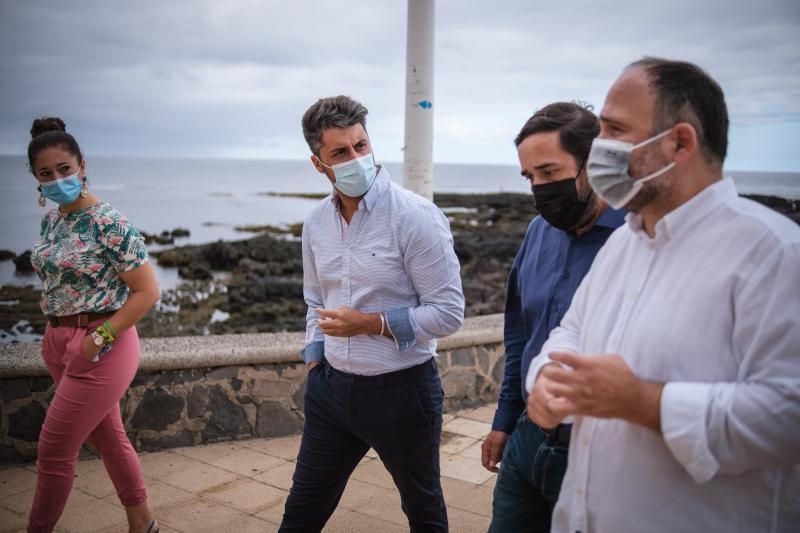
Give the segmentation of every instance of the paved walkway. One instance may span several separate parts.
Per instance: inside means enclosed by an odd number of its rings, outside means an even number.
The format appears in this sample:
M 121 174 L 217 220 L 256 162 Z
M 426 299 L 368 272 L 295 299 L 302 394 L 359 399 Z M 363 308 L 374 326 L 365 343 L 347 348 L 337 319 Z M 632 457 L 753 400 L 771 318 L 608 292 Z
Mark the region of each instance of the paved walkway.
M 149 453 L 140 456 L 150 501 L 164 533 L 177 532 L 276 532 L 290 485 L 300 436 L 284 438 L 247 440 Z M 496 477 L 480 465 L 480 443 L 489 430 L 494 406 L 482 407 L 445 415 L 441 451 L 441 471 L 451 530 L 458 533 L 486 532 L 490 520 L 492 490 Z M 400 508 L 400 499 L 391 479 L 372 449 L 352 475 L 338 508 L 324 532 L 375 533 L 408 531 L 408 523 Z M 124 512 L 101 462 L 96 459 L 79 461 L 73 490 L 56 532 L 99 532 L 127 533 Z M 35 485 L 35 467 L 27 466 L 0 469 L 0 532 L 24 531 Z

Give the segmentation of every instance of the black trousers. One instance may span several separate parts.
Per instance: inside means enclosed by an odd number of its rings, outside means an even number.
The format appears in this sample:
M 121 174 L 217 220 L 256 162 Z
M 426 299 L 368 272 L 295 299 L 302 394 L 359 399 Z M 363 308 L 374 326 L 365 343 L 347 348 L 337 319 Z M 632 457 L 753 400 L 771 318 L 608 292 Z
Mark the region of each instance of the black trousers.
M 310 371 L 305 396 L 305 424 L 291 490 L 286 503 L 281 532 L 320 532 L 335 509 L 351 474 L 370 447 L 374 448 L 395 482 L 412 532 L 448 532 L 447 514 L 440 481 L 439 452 L 442 422 L 443 391 L 435 362 L 432 358 L 423 364 L 399 371 L 376 376 L 359 376 L 340 372 L 324 362 Z

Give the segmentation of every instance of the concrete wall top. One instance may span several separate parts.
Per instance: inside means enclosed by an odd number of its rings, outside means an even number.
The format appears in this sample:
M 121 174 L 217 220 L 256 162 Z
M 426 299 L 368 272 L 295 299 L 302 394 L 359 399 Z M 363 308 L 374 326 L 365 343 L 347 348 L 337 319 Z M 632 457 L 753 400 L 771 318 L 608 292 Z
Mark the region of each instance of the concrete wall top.
M 285 333 L 239 334 L 181 337 L 171 337 L 142 339 L 142 352 L 139 371 L 152 371 L 239 365 L 266 364 L 284 362 L 296 362 L 301 360 L 300 352 L 304 343 L 304 332 Z M 49 375 L 41 358 L 41 343 L 17 343 L 0 345 L 0 379 Z M 503 314 L 467 318 L 460 332 L 438 341 L 439 350 L 449 350 L 503 341 Z

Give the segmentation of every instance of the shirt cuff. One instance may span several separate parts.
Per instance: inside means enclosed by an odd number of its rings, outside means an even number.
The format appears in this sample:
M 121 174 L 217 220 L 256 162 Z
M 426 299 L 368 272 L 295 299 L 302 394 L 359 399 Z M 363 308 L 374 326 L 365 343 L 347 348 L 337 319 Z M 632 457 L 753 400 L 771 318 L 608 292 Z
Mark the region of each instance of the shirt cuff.
M 324 359 L 324 341 L 316 341 L 306 345 L 301 352 L 304 362 L 308 364 L 314 361 L 320 361 Z
M 703 484 L 712 479 L 719 469 L 720 465 L 709 448 L 706 421 L 707 406 L 712 384 L 685 383 L 667 383 L 663 389 L 660 407 L 661 424 L 663 437 L 672 454 L 684 467 L 697 484 Z
M 510 435 L 514 430 L 519 419 L 521 413 L 505 411 L 497 409 L 495 413 L 492 425 L 492 431 L 500 431 Z
M 405 308 L 388 311 L 385 314 L 388 327 L 396 343 L 399 352 L 403 352 L 407 351 L 416 344 L 416 335 L 412 326 L 410 316 L 410 308 Z
M 531 394 L 537 377 L 539 372 L 544 365 L 555 362 L 542 352 L 538 355 L 534 357 L 529 367 L 525 382 L 525 390 L 530 394 Z

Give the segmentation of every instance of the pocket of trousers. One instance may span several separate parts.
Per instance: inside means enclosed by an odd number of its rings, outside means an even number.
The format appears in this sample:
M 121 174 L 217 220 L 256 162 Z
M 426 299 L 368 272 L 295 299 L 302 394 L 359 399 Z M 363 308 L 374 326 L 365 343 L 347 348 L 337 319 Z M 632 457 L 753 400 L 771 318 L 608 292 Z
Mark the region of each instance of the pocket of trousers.
M 433 427 L 437 420 L 441 418 L 443 403 L 443 393 L 441 387 L 438 383 L 425 382 L 414 384 L 414 395 L 416 398 L 418 408 L 428 428 Z

